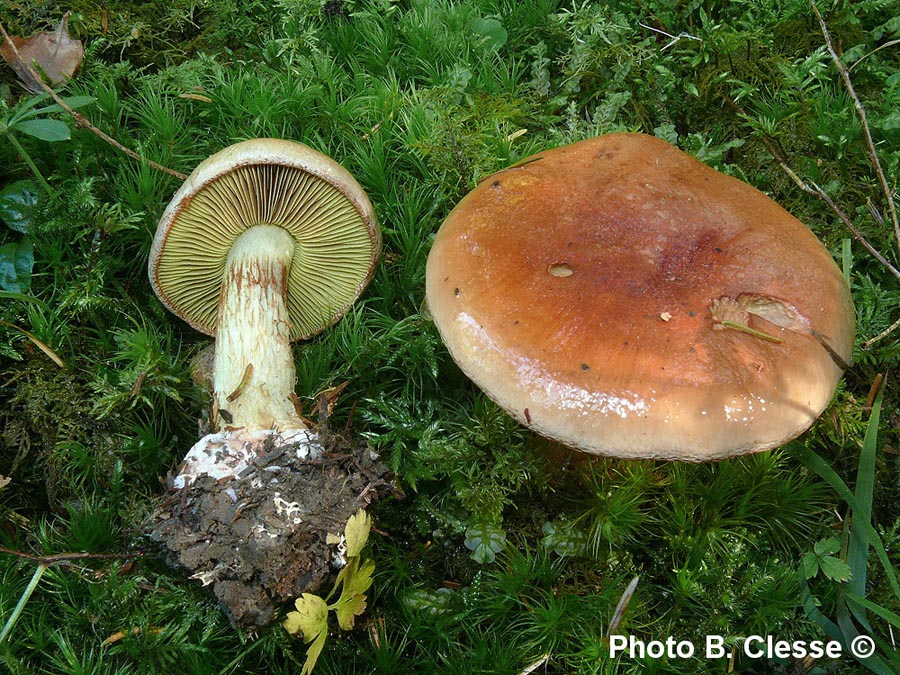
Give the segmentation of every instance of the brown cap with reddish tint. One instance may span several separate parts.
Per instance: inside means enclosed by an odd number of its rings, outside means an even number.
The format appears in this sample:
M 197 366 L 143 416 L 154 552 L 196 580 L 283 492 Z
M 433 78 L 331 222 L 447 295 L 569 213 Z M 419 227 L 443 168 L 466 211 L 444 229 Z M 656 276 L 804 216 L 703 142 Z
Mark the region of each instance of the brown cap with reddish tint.
M 708 461 L 775 447 L 804 432 L 825 408 L 852 353 L 855 316 L 846 282 L 826 249 L 804 225 L 755 188 L 712 169 L 656 137 L 625 133 L 607 135 L 538 154 L 481 182 L 450 214 L 438 233 L 427 266 L 427 302 L 440 334 L 460 368 L 505 410 L 541 434 L 588 452 L 619 457 Z

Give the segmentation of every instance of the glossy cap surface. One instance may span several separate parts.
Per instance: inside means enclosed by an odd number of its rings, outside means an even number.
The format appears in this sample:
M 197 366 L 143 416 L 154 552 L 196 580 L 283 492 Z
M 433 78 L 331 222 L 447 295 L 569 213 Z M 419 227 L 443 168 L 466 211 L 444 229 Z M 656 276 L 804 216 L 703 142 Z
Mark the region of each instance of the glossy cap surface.
M 461 369 L 506 411 L 541 434 L 590 453 L 621 457 L 707 461 L 775 447 L 805 431 L 829 402 L 853 345 L 854 315 L 847 285 L 827 250 L 804 225 L 755 188 L 708 167 L 660 139 L 639 134 L 611 134 L 542 153 L 482 181 L 449 215 L 436 237 L 427 266 L 427 303 L 444 342 Z M 728 326 L 736 322 L 757 334 Z

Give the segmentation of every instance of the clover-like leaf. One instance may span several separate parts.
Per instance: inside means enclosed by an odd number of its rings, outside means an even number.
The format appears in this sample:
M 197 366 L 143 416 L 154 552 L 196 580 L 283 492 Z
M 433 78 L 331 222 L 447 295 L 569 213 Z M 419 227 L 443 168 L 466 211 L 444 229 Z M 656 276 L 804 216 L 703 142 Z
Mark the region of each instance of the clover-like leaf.
M 305 642 L 310 642 L 316 639 L 321 634 L 327 632 L 327 616 L 328 608 L 324 600 L 318 596 L 309 593 L 305 593 L 294 602 L 297 611 L 289 612 L 283 626 L 288 632 L 294 634 L 301 630 Z
M 819 573 L 819 560 L 815 553 L 807 552 L 801 558 L 801 570 L 805 579 L 812 579 Z
M 359 509 L 354 515 L 350 517 L 345 528 L 346 554 L 348 558 L 358 557 L 366 543 L 371 529 L 371 518 L 363 509 Z
M 820 571 L 829 579 L 833 581 L 842 582 L 850 580 L 852 576 L 852 570 L 846 561 L 834 555 L 840 551 L 841 545 L 837 538 L 831 537 L 820 540 L 815 544 L 812 552 L 805 553 L 801 559 L 801 569 L 805 579 L 810 579 L 816 576 Z
M 820 557 L 837 553 L 840 549 L 840 541 L 834 537 L 831 537 L 817 541 L 814 546 L 814 551 L 815 555 Z

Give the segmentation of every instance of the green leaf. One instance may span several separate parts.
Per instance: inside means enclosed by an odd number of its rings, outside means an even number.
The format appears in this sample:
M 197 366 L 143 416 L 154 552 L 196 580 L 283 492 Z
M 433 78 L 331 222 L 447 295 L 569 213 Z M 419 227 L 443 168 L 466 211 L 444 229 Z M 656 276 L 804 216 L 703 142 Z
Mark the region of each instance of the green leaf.
M 362 549 L 366 544 L 371 528 L 371 518 L 363 509 L 359 509 L 356 514 L 350 517 L 345 528 L 346 554 L 348 558 L 358 557 Z
M 343 569 L 350 571 L 343 577 L 343 585 L 340 598 L 333 607 L 336 613 L 340 627 L 345 630 L 352 630 L 356 617 L 366 610 L 366 599 L 365 594 L 372 585 L 375 566 L 374 561 L 366 560 L 358 570 L 350 564 Z
M 834 581 L 842 582 L 850 580 L 852 576 L 850 566 L 844 561 L 839 558 L 830 555 L 822 557 L 817 563 L 826 577 Z
M 813 578 L 818 574 L 819 568 L 819 557 L 814 553 L 807 552 L 801 558 L 801 569 L 804 579 L 809 579 Z
M 29 135 L 44 141 L 53 142 L 68 140 L 71 138 L 69 127 L 61 121 L 49 119 L 36 119 L 19 122 L 13 127 L 13 130 Z
M 830 485 L 849 506 L 855 510 L 864 512 L 864 508 L 858 508 L 859 504 L 855 496 L 840 477 L 829 464 L 817 454 L 798 441 L 793 441 L 784 447 L 790 451 L 796 454 L 806 467 L 817 474 Z M 855 521 L 868 537 L 868 542 L 873 548 L 885 572 L 888 581 L 895 596 L 900 599 L 900 584 L 892 564 L 886 552 L 880 536 L 869 521 Z
M 820 627 L 825 634 L 835 640 L 842 641 L 843 637 L 840 627 L 823 614 L 819 608 L 816 599 L 811 593 L 806 579 L 800 577 L 801 593 L 801 601 L 806 615 Z
M 863 525 L 870 526 L 875 482 L 878 428 L 883 397 L 883 388 L 875 398 L 867 425 L 859 458 L 854 496 L 857 502 L 854 507 L 850 530 L 850 536 L 847 554 L 847 561 L 853 571 L 853 580 L 846 590 L 864 598 L 866 590 L 868 554 L 870 542 Z
M 900 615 L 897 614 L 865 598 L 847 592 L 847 598 L 851 603 L 855 603 L 868 609 L 897 628 L 900 628 Z
M 28 291 L 30 284 L 30 278 L 34 260 L 33 253 L 33 243 L 29 238 L 24 238 L 19 242 L 6 244 L 0 248 L 0 290 L 16 293 L 24 293 Z
M 490 524 L 481 524 L 469 527 L 466 531 L 466 537 L 464 544 L 472 553 L 472 559 L 480 563 L 490 563 L 494 561 L 497 553 L 506 546 L 506 532 L 498 526 Z
M 335 610 L 339 626 L 344 630 L 351 630 L 355 622 L 355 617 L 363 613 L 366 608 L 366 599 L 365 595 L 357 595 L 348 598 L 336 607 Z
M 29 295 L 16 292 L 0 291 L 0 298 L 4 298 L 14 300 L 30 303 L 36 305 L 45 311 L 49 312 L 50 310 L 48 305 L 42 301 Z
M 93 103 L 97 99 L 94 97 L 81 95 L 81 96 L 62 97 L 62 101 L 71 109 L 77 109 Z M 64 112 L 64 108 L 56 103 L 39 109 L 34 112 L 39 115 L 54 113 Z
M 307 651 L 306 660 L 301 671 L 301 675 L 308 675 L 312 672 L 319 657 L 324 647 L 327 637 L 327 632 L 323 631 L 316 639 Z
M 293 634 L 301 631 L 306 642 L 310 642 L 317 638 L 321 633 L 327 632 L 327 617 L 328 607 L 323 599 L 313 594 L 305 593 L 294 602 L 297 611 L 289 612 L 283 626 L 288 632 Z
M 45 100 L 49 99 L 49 95 L 42 93 L 31 97 L 21 102 L 12 110 L 7 122 L 9 127 L 13 127 L 24 120 L 36 116 L 37 112 L 34 108 Z
M 23 180 L 8 184 L 0 193 L 0 217 L 12 230 L 28 234 L 33 221 L 33 212 L 37 199 L 39 188 L 35 181 Z
M 366 560 L 355 574 L 345 578 L 342 595 L 358 595 L 363 594 L 372 586 L 375 564 L 373 560 Z
M 470 29 L 473 34 L 482 38 L 489 50 L 497 51 L 506 44 L 508 37 L 508 33 L 499 20 L 490 18 L 476 18 L 470 25 Z
M 814 551 L 817 556 L 822 557 L 820 556 L 832 555 L 836 553 L 840 550 L 840 541 L 834 537 L 820 540 L 814 545 Z

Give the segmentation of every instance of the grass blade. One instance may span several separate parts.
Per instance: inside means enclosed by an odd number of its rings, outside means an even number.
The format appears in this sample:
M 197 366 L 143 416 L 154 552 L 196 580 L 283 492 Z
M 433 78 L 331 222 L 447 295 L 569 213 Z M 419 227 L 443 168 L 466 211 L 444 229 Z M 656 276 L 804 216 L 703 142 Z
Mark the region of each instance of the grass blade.
M 849 602 L 857 604 L 869 610 L 881 618 L 890 623 L 895 627 L 900 628 L 900 615 L 893 612 L 863 597 L 848 593 L 846 597 Z
M 9 291 L 4 291 L 0 290 L 0 298 L 4 298 L 14 300 L 18 300 L 34 304 L 48 312 L 50 307 L 42 301 L 29 295 L 21 293 Z
M 788 444 L 785 448 L 796 455 L 804 464 L 807 468 L 815 473 L 831 486 L 838 494 L 855 512 L 864 510 L 858 504 L 855 496 L 830 465 L 817 454 L 799 442 L 795 441 Z M 890 586 L 896 597 L 900 600 L 900 586 L 895 572 L 879 535 L 868 521 L 862 522 L 858 525 L 868 537 L 869 544 L 873 547 L 885 571 Z
M 30 340 L 56 364 L 63 369 L 67 368 L 63 360 L 45 343 L 29 332 L 7 321 L 0 320 L 0 324 L 2 324 L 12 328 L 22 333 Z
M 855 491 L 858 507 L 853 508 L 853 517 L 850 529 L 850 537 L 847 556 L 847 562 L 851 569 L 852 577 L 845 587 L 848 593 L 861 597 L 866 596 L 867 560 L 869 548 L 869 538 L 864 529 L 864 524 L 870 524 L 871 520 L 875 475 L 878 430 L 883 394 L 883 385 L 873 403 L 865 434 L 859 459 Z M 868 624 L 864 610 L 851 606 L 851 611 L 858 621 L 868 628 Z

